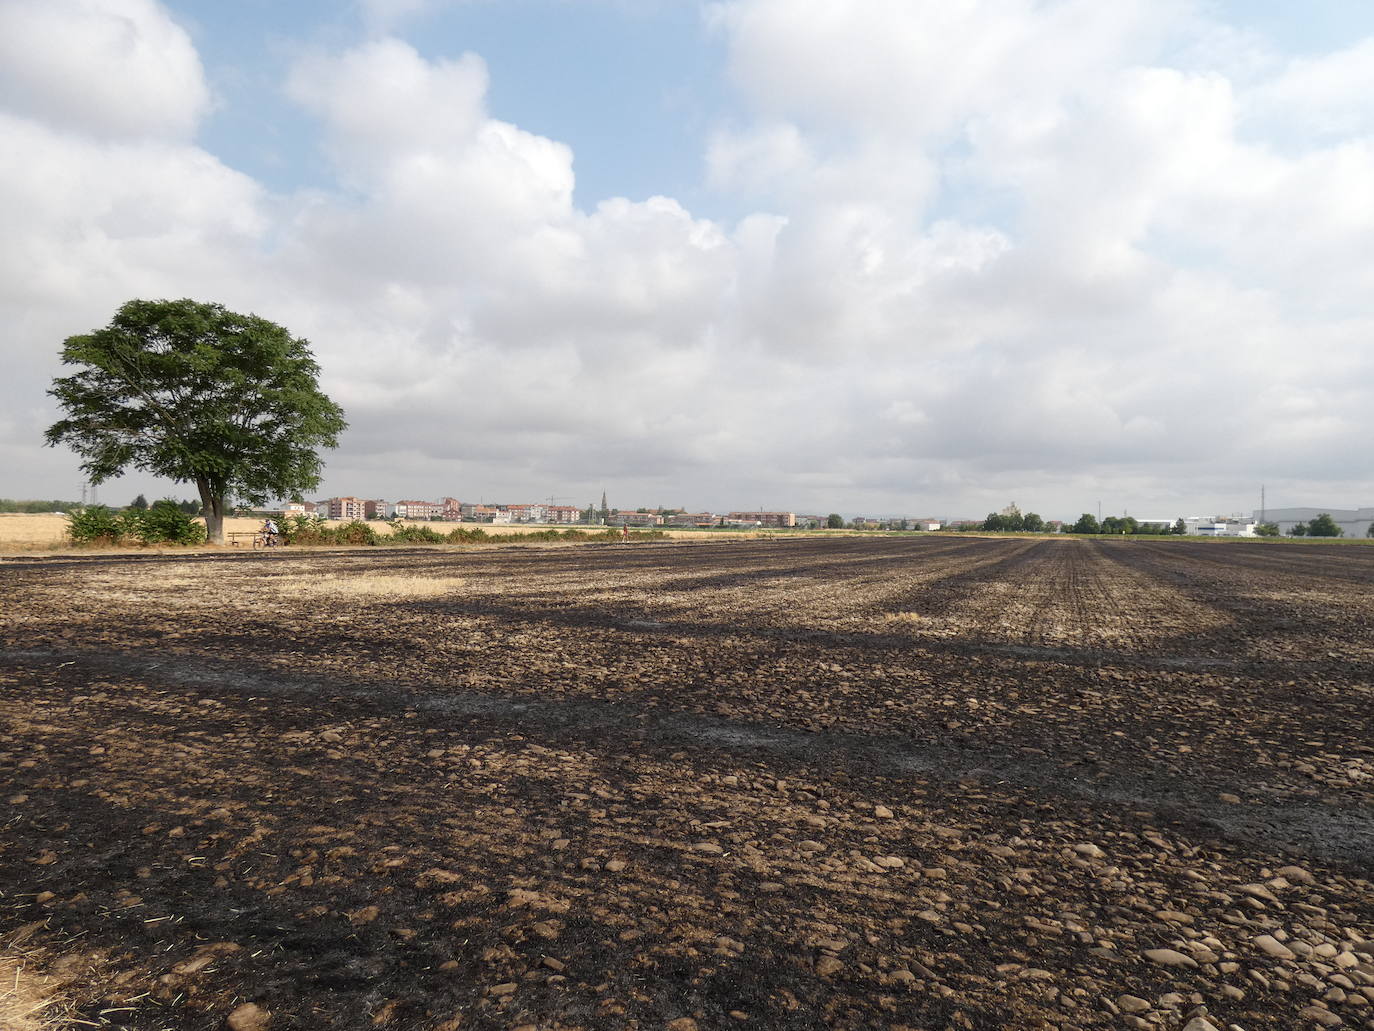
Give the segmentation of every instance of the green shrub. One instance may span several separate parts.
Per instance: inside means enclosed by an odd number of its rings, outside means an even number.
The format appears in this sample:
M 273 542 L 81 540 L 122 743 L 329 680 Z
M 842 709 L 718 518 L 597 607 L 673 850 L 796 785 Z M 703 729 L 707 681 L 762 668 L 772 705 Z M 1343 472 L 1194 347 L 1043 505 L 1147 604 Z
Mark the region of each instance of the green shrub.
M 338 527 L 333 528 L 334 543 L 345 545 L 376 545 L 381 541 L 378 533 L 367 522 L 355 519 Z
M 334 543 L 334 531 L 326 525 L 324 520 L 318 517 L 301 514 L 282 520 L 280 526 L 282 538 L 287 543 L 293 545 L 316 545 Z
M 443 543 L 448 539 L 429 525 L 406 525 L 399 520 L 392 520 L 389 524 L 391 531 L 389 537 L 382 539 L 387 543 Z
M 466 543 L 480 543 L 488 540 L 490 536 L 479 526 L 470 529 L 460 527 L 453 529 L 447 536 L 448 542 L 457 544 Z
M 67 535 L 74 544 L 85 544 L 117 545 L 124 538 L 129 528 L 125 515 L 104 505 L 92 505 L 85 508 L 79 508 L 67 513 Z
M 146 509 L 132 509 L 125 513 L 129 533 L 144 544 L 163 544 L 194 545 L 206 543 L 207 537 L 206 528 L 183 509 L 175 499 L 166 498 L 158 501 Z
M 112 546 L 134 542 L 145 545 L 162 544 L 195 545 L 206 543 L 206 528 L 183 509 L 175 499 L 162 499 L 147 509 L 134 509 L 118 512 L 103 505 L 94 505 L 68 513 L 67 535 L 73 543 Z

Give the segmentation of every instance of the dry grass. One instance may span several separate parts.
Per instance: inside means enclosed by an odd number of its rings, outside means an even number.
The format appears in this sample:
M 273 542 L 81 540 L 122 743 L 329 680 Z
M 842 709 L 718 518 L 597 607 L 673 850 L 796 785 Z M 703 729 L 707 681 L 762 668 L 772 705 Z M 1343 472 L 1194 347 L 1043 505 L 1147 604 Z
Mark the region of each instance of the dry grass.
M 914 624 L 922 622 L 926 617 L 919 613 L 908 611 L 901 611 L 884 614 L 883 619 L 888 622 Z
M 53 995 L 56 984 L 55 980 L 36 973 L 26 955 L 14 947 L 0 947 L 0 1028 L 4 1031 L 54 1031 L 64 1025 L 50 1012 L 56 1007 L 57 1001 Z
M 316 576 L 286 577 L 281 582 L 283 589 L 292 594 L 360 601 L 388 602 L 403 599 L 420 599 L 438 597 L 457 590 L 464 585 L 464 579 L 457 577 L 425 577 L 378 574 Z
M 66 518 L 61 514 L 38 514 L 0 513 L 0 551 L 42 550 L 60 546 L 65 542 Z

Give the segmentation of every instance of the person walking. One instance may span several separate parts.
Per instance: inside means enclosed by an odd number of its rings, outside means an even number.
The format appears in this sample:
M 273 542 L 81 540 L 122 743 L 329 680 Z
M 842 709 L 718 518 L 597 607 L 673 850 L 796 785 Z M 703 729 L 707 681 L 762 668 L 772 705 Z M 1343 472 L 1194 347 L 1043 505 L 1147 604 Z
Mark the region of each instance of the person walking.
M 622 543 L 628 543 L 629 535 L 628 523 L 622 523 L 622 535 L 621 537 Z

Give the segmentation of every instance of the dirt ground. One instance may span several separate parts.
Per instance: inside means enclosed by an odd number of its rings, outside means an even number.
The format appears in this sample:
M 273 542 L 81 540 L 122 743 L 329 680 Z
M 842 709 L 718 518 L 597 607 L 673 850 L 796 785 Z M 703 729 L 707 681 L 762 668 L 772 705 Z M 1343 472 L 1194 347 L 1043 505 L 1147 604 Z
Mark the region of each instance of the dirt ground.
M 296 1029 L 908 1028 L 1374 1029 L 1374 551 L 1361 548 L 1125 541 L 840 538 L 491 549 L 45 557 L 0 561 L 0 972 L 16 970 L 12 994 L 45 1027 Z

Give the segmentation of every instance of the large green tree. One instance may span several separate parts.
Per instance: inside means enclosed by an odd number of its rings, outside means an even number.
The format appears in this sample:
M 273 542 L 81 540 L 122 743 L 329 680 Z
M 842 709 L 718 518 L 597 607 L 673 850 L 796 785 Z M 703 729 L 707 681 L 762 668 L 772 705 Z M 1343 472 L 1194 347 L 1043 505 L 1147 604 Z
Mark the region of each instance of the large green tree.
M 1083 513 L 1075 523 L 1069 532 L 1080 534 L 1095 534 L 1100 532 L 1100 527 L 1095 516 L 1089 513 Z
M 1308 523 L 1307 535 L 1314 537 L 1339 537 L 1344 535 L 1344 529 L 1337 524 L 1329 513 L 1321 513 Z
M 257 316 L 233 313 L 218 304 L 182 300 L 134 301 L 123 304 L 107 327 L 64 341 L 62 363 L 78 368 L 73 375 L 55 379 L 51 391 L 66 415 L 45 432 L 48 445 L 67 444 L 82 458 L 82 470 L 97 484 L 133 468 L 197 486 L 210 540 L 223 543 L 223 522 L 228 498 L 261 506 L 271 497 L 289 497 L 317 487 L 322 467 L 319 449 L 333 448 L 346 425 L 342 410 L 318 388 L 319 369 L 305 340 L 295 338 L 284 328 Z

